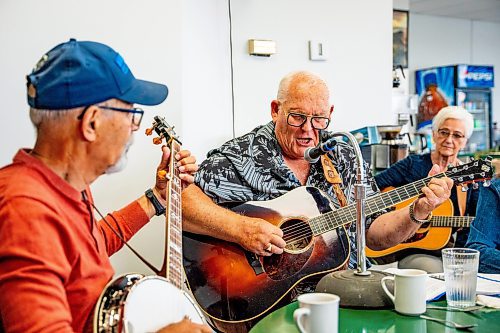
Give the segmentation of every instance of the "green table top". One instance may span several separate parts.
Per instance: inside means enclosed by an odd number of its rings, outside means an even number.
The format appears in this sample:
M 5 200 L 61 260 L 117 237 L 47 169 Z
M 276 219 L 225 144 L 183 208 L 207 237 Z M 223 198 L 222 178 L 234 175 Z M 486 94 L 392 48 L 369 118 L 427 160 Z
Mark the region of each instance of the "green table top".
M 429 321 L 415 317 L 404 316 L 397 313 L 393 310 L 358 310 L 341 308 L 339 314 L 339 332 L 361 332 L 365 333 L 372 332 L 418 333 L 423 332 L 458 332 L 454 328 L 448 327 L 440 323 Z M 488 333 L 500 332 L 500 310 L 484 308 L 480 310 L 472 312 L 455 312 L 440 310 L 428 309 L 426 314 L 430 316 L 454 321 L 460 324 L 471 324 L 475 323 L 479 325 L 471 331 L 477 333 L 483 332 Z M 253 327 L 250 333 L 270 333 L 274 332 L 285 333 L 295 333 L 299 332 L 293 320 L 293 312 L 298 306 L 298 302 L 294 302 L 275 311 L 264 318 Z M 432 302 L 433 305 L 446 306 L 446 301 Z

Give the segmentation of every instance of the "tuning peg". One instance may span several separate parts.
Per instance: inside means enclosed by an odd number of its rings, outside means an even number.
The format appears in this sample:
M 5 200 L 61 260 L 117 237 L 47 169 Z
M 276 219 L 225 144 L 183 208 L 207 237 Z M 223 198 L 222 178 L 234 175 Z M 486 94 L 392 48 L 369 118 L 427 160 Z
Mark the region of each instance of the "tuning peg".
M 468 188 L 469 187 L 465 184 L 464 183 L 461 187 L 461 191 L 463 192 L 467 192 Z
M 158 145 L 162 143 L 162 138 L 160 137 L 157 137 L 153 138 L 153 143 L 156 145 Z
M 489 187 L 491 185 L 491 181 L 488 179 L 483 182 L 483 187 Z
M 148 128 L 145 130 L 145 134 L 148 136 L 152 134 L 153 132 L 153 128 Z
M 474 190 L 477 190 L 479 188 L 479 184 L 475 182 L 473 182 L 472 186 Z

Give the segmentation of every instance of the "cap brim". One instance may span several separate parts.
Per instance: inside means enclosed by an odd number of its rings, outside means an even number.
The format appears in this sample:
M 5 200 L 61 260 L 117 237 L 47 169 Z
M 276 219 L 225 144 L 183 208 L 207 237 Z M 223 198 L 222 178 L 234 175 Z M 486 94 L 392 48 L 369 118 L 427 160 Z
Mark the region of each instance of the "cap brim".
M 149 106 L 161 104 L 168 96 L 168 89 L 166 85 L 156 83 L 148 81 L 140 80 L 136 79 L 129 90 L 126 91 L 122 96 L 118 97 L 119 99 L 132 104 L 148 105 Z

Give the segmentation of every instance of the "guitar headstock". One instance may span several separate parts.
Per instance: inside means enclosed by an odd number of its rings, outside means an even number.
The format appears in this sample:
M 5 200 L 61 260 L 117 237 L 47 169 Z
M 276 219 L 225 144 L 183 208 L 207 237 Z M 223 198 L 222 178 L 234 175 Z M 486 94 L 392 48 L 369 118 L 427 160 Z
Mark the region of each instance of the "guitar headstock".
M 153 130 L 160 136 L 153 138 L 153 143 L 158 145 L 162 143 L 163 139 L 168 143 L 173 140 L 174 140 L 181 144 L 177 135 L 174 130 L 174 126 L 170 126 L 166 121 L 164 117 L 159 116 L 155 116 L 153 124 L 151 128 L 146 129 L 146 135 L 151 135 L 153 132 Z
M 450 168 L 448 170 L 445 174 L 454 181 L 455 185 L 474 183 L 481 181 L 487 181 L 493 177 L 493 169 L 491 164 L 492 158 L 489 156 L 484 159 L 480 159 L 472 161 L 466 164 Z

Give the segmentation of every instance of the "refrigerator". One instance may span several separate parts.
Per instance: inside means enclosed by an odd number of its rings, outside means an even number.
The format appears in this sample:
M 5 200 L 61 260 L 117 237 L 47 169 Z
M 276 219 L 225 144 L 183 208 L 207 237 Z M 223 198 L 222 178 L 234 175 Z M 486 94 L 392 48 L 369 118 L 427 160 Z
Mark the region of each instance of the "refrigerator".
M 494 85 L 494 66 L 458 64 L 454 65 L 426 68 L 415 71 L 416 92 L 418 96 L 417 127 L 417 132 L 424 133 L 429 132 L 433 116 L 443 107 L 450 105 L 462 106 L 472 114 L 474 119 L 474 130 L 463 152 L 471 153 L 492 148 L 493 135 L 492 116 L 491 89 Z

